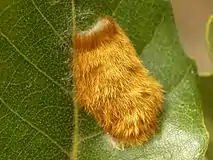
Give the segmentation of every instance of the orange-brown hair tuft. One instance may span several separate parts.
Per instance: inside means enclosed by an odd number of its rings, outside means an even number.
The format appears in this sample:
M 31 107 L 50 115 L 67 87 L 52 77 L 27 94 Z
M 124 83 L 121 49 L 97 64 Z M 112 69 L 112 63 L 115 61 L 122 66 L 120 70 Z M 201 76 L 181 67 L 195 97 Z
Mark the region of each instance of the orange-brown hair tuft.
M 78 103 L 85 108 L 85 110 L 91 114 L 104 129 L 108 133 L 119 141 L 125 144 L 141 144 L 149 139 L 155 132 L 157 128 L 157 119 L 160 112 L 161 112 L 164 99 L 162 85 L 150 75 L 149 71 L 143 66 L 141 60 L 136 56 L 136 52 L 131 42 L 120 27 L 113 18 L 107 16 L 100 19 L 97 24 L 86 33 L 78 33 L 73 36 L 73 56 L 72 67 L 75 89 L 75 98 Z

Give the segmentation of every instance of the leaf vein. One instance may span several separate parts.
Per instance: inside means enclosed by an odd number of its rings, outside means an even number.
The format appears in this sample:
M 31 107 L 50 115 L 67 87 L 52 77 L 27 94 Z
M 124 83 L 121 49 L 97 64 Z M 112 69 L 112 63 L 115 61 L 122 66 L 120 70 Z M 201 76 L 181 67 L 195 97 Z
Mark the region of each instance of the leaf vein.
M 26 123 L 38 132 L 46 137 L 54 144 L 64 153 L 68 156 L 69 156 L 69 153 L 65 150 L 54 140 L 48 135 L 33 124 L 31 122 L 24 118 L 18 113 L 11 108 L 2 98 L 1 96 L 0 99 L 0 100 L 4 106 L 10 110 L 10 112 L 11 112 L 24 122 Z
M 11 4 L 12 5 L 9 5 L 2 10 L 2 12 L 0 12 L 0 18 L 1 16 L 1 15 L 9 9 L 14 5 L 19 3 L 20 1 L 20 0 L 16 2 Z
M 9 115 L 7 114 L 3 115 L 1 118 L 0 116 L 0 121 Z
M 41 11 L 36 4 L 34 0 L 31 0 L 32 3 L 36 9 L 42 17 L 46 22 L 52 29 L 54 33 L 58 36 L 58 38 L 62 41 L 68 46 L 70 45 L 60 36 L 60 35 L 55 28 L 51 23 L 45 16 Z
M 11 75 L 9 80 L 8 83 L 4 89 L 3 87 L 3 91 L 1 93 L 2 96 L 4 93 L 8 88 L 10 86 L 15 74 L 16 74 L 17 71 L 20 65 L 19 63 L 18 67 L 17 65 L 12 74 L 13 75 Z
M 120 1 L 116 7 L 115 8 L 114 13 L 113 11 L 112 15 L 115 16 L 115 14 L 120 6 L 122 4 L 123 0 L 120 0 Z
M 46 86 L 46 87 L 41 90 L 33 91 L 35 92 L 30 93 L 21 100 L 20 102 L 23 106 L 23 102 L 30 97 L 36 94 L 42 93 L 43 92 L 51 86 L 49 85 Z
M 54 106 L 46 106 L 44 107 L 37 112 L 35 116 L 35 117 L 41 113 L 39 112 L 41 112 L 47 109 L 51 108 L 64 109 L 66 110 L 70 108 L 67 107 L 65 108 L 66 107 Z
M 97 137 L 103 133 L 103 131 L 101 131 L 97 133 L 86 137 L 81 139 L 80 142 L 86 141 L 91 139 L 95 137 Z
M 190 70 L 191 68 L 192 70 L 192 65 L 189 65 L 186 70 L 186 71 L 180 80 L 177 84 L 178 85 L 176 85 L 167 93 L 170 94 L 173 92 L 174 92 L 175 89 L 179 87 L 180 83 L 181 84 L 188 74 Z
M 18 20 L 16 21 L 8 32 L 9 35 L 13 30 L 14 28 L 15 30 L 15 28 L 21 20 L 25 18 L 26 16 L 31 14 L 33 11 L 32 9 L 30 12 L 25 15 L 20 16 Z
M 20 151 L 16 158 L 17 160 L 20 159 L 20 155 L 21 156 L 23 152 L 27 152 L 27 149 L 31 148 L 29 147 L 28 147 L 31 143 L 30 142 L 39 134 L 37 131 L 36 133 L 31 136 L 31 137 L 27 142 L 27 144 L 25 144 L 25 148 L 26 148 L 25 150 L 23 149 Z M 30 131 L 30 133 L 31 133 L 31 132 Z
M 23 54 L 12 42 L 5 34 L 1 32 L 1 36 L 5 38 L 8 42 L 21 56 L 30 64 L 38 71 L 41 73 L 47 78 L 55 84 L 60 88 L 66 93 L 68 93 L 68 90 L 64 88 L 61 84 L 56 81 L 46 73 L 42 70 L 36 65 L 29 60 L 28 57 Z

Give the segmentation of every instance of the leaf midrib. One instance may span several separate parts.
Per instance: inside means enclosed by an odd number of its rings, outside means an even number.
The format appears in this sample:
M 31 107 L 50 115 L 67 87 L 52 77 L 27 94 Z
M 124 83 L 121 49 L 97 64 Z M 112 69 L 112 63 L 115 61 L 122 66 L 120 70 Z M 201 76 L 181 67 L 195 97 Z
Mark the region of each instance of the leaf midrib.
M 79 140 L 78 142 L 79 136 L 79 131 L 78 116 L 79 112 L 77 104 L 74 100 L 73 102 L 74 112 L 74 116 L 73 120 L 74 124 L 73 137 L 72 149 L 71 154 L 71 159 L 73 160 L 77 160 L 78 158 L 78 148 Z M 76 31 L 76 19 L 75 4 L 75 0 L 70 1 L 72 2 L 72 35 L 74 35 Z M 74 93 L 73 92 L 72 97 L 74 97 Z M 74 83 L 74 78 L 73 81 Z

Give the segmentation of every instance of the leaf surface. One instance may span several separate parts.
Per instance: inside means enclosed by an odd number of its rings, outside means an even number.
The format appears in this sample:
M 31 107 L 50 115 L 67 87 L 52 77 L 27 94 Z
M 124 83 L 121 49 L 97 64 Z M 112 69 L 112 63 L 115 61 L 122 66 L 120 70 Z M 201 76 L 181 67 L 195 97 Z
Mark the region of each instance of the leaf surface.
M 76 0 L 76 24 L 79 29 L 87 29 L 99 16 L 104 14 L 113 15 L 122 26 L 133 43 L 144 64 L 164 86 L 166 93 L 166 100 L 160 122 L 160 131 L 144 145 L 140 147 L 127 148 L 123 151 L 113 149 L 108 137 L 96 123 L 94 119 L 81 110 L 77 116 L 74 115 L 75 111 L 70 97 L 71 87 L 70 73 L 67 62 L 67 58 L 71 55 L 72 11 L 71 1 L 65 0 L 9 0 L 0 2 L 0 134 L 0 159 L 4 160 L 9 159 L 23 160 L 27 159 L 42 159 L 61 160 L 69 159 L 72 149 L 76 147 L 78 160 L 151 160 L 190 160 L 203 159 L 208 143 L 208 135 L 203 120 L 200 94 L 197 85 L 197 75 L 195 66 L 193 61 L 186 57 L 179 43 L 171 9 L 170 2 L 161 0 L 113 0 L 109 1 L 99 0 Z M 77 144 L 73 139 L 73 132 L 79 140 Z M 78 126 L 74 127 L 76 123 L 78 120 Z

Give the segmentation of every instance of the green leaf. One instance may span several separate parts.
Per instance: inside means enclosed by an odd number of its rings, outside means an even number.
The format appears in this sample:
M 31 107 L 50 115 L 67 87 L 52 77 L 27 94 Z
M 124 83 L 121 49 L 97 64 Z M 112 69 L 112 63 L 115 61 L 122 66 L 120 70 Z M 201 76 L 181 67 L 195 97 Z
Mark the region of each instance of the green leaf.
M 206 77 L 199 77 L 199 86 L 201 93 L 201 94 L 203 105 L 204 114 L 205 122 L 206 125 L 210 135 L 210 139 L 209 146 L 207 152 L 207 157 L 209 160 L 213 159 L 213 155 L 212 151 L 213 147 L 213 138 L 212 140 L 213 134 L 213 125 L 212 127 L 213 119 L 213 97 L 213 75 Z
M 209 51 L 209 56 L 212 61 L 213 61 L 213 15 L 211 15 L 208 20 L 206 25 L 205 36 L 206 41 Z M 207 75 L 213 74 L 211 73 Z
M 113 149 L 108 137 L 97 124 L 95 120 L 81 109 L 77 116 L 70 97 L 71 88 L 70 71 L 68 67 L 67 60 L 71 55 L 72 5 L 70 0 L 9 0 L 0 2 L 0 125 L 0 159 L 4 160 L 11 159 L 21 160 L 28 159 L 68 160 L 75 147 L 79 160 L 148 160 L 152 159 L 161 160 L 176 160 L 180 159 L 189 160 L 203 159 L 208 143 L 208 135 L 203 120 L 203 116 L 201 108 L 201 99 L 197 85 L 197 75 L 195 66 L 193 61 L 186 57 L 180 45 L 175 27 L 171 9 L 170 2 L 161 0 L 113 0 L 109 1 L 99 0 L 76 0 L 76 20 L 78 29 L 86 29 L 102 14 L 113 15 L 125 30 L 135 46 L 145 65 L 164 86 L 166 93 L 166 100 L 160 122 L 160 131 L 145 144 L 139 147 L 127 148 L 123 151 Z M 77 137 L 79 141 L 76 143 Z

